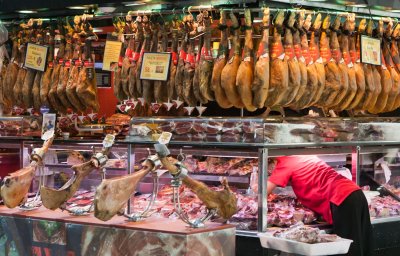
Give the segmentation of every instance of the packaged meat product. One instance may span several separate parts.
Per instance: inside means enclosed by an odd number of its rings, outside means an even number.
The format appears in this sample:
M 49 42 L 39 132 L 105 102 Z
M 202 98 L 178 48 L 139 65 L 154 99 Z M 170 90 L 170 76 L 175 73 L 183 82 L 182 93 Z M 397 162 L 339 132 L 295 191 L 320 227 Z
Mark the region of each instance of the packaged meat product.
M 172 122 L 163 122 L 165 123 L 160 123 L 158 126 L 159 129 L 164 132 L 172 132 L 174 129 L 174 123 Z
M 215 134 L 219 133 L 222 129 L 222 123 L 211 121 L 210 121 L 206 124 L 205 129 L 206 127 L 206 133 L 209 134 Z
M 191 122 L 176 122 L 175 125 L 175 133 L 178 134 L 186 134 L 190 132 L 193 126 L 193 123 Z
M 222 133 L 238 134 L 242 132 L 242 123 L 232 122 L 224 122 L 222 128 Z
M 221 141 L 224 142 L 240 142 L 241 138 L 241 136 L 242 135 L 238 134 L 225 133 L 221 135 Z
M 206 136 L 206 140 L 209 142 L 220 142 L 221 140 L 221 135 L 219 134 L 207 134 Z
M 206 134 L 201 132 L 202 133 L 194 133 L 192 136 L 192 141 L 205 141 L 206 139 Z
M 206 131 L 206 125 L 205 123 L 195 122 L 194 121 L 192 129 L 194 132 L 201 133 Z

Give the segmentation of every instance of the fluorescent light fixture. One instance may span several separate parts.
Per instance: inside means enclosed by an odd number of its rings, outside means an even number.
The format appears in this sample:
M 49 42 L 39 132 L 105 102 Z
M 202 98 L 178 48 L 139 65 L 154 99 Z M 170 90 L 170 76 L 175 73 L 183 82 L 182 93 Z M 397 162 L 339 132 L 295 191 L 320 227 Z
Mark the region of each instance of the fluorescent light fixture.
M 143 5 L 146 3 L 142 2 L 138 1 L 139 2 L 127 2 L 126 1 L 125 6 L 136 6 Z
M 37 11 L 33 10 L 19 10 L 18 13 L 25 14 L 30 14 L 37 13 Z
M 99 12 L 106 13 L 111 13 L 115 11 L 116 9 L 116 7 L 99 7 L 98 10 Z
M 395 9 L 391 10 L 391 12 L 396 13 L 400 13 L 400 9 Z
M 67 9 L 78 10 L 84 10 L 88 8 L 87 6 L 70 6 L 66 8 L 69 8 Z
M 324 2 L 328 0 L 326 0 L 306 0 L 309 2 Z
M 348 4 L 347 6 L 359 8 L 364 8 L 369 6 L 366 4 Z

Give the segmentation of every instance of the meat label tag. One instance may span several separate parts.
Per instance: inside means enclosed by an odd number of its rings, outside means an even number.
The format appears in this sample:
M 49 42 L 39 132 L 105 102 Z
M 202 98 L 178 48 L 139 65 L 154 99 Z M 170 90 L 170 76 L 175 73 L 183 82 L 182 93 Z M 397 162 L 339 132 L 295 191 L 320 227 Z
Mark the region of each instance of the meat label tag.
M 354 67 L 353 62 L 350 62 L 350 63 L 346 65 L 350 68 Z
M 341 64 L 345 63 L 345 62 L 343 58 L 341 58 L 339 62 Z
M 138 61 L 140 57 L 140 53 L 136 52 L 134 52 L 133 55 L 132 60 L 134 61 Z
M 231 57 L 231 59 L 229 59 L 228 63 L 231 64 L 233 62 L 234 58 L 235 57 Z
M 261 58 L 269 58 L 269 53 L 268 52 L 264 53 L 264 54 L 259 57 Z
M 276 43 L 272 43 L 270 47 L 271 58 L 273 59 L 280 58 L 283 54 L 283 58 L 285 52 L 283 46 L 281 42 L 274 42 Z
M 310 65 L 310 61 L 311 62 L 313 61 L 310 53 L 308 48 L 304 48 L 303 50 L 302 48 L 302 56 L 305 60 L 306 65 Z
M 112 146 L 113 145 L 115 140 L 115 136 L 111 134 L 107 134 L 103 141 L 103 143 L 102 143 L 104 148 L 108 148 Z
M 304 57 L 302 55 L 299 59 L 300 62 L 305 63 L 306 63 L 306 61 Z
M 311 46 L 310 45 L 309 50 L 310 55 L 314 62 L 316 62 L 319 57 L 320 59 L 320 54 L 318 48 L 315 46 Z
M 342 55 L 344 60 L 347 65 L 349 65 L 349 64 L 352 60 L 349 52 L 345 51 L 342 53 Z
M 183 60 L 186 60 L 186 52 L 185 51 L 181 49 L 179 53 L 179 58 Z
M 259 46 L 259 48 L 257 52 L 257 57 L 260 57 L 266 54 L 268 54 L 268 46 L 266 46 L 264 42 L 261 42 Z
M 246 62 L 250 62 L 251 61 L 251 57 L 245 57 L 243 61 Z
M 296 44 L 292 47 L 294 47 L 294 51 L 297 58 L 298 59 L 300 59 L 302 57 L 302 53 L 301 46 L 298 44 Z
M 164 144 L 164 145 L 169 143 L 172 137 L 172 133 L 168 132 L 162 132 L 162 133 L 159 138 L 158 141 L 160 144 Z
M 341 53 L 339 49 L 334 49 L 332 50 L 331 51 L 331 55 L 335 62 L 338 63 L 340 62 L 342 58 Z
M 53 61 L 50 61 L 48 64 L 49 69 L 50 68 L 53 68 L 54 64 Z
M 332 54 L 329 48 L 325 47 L 321 47 L 320 52 L 320 56 L 322 57 L 323 63 L 325 63 L 332 59 Z
M 178 63 L 178 56 L 176 52 L 172 52 L 172 58 L 174 65 L 177 65 Z
M 323 61 L 322 57 L 319 57 L 316 61 L 316 63 L 318 63 L 322 64 L 323 62 Z
M 206 49 L 204 46 L 201 51 L 201 55 L 204 56 L 205 61 L 206 60 L 212 60 L 213 58 L 211 52 L 211 50 L 210 49 Z
M 193 68 L 195 65 L 195 58 L 193 54 L 187 54 L 186 57 L 185 61 L 186 63 L 190 63 L 192 66 Z
M 290 45 L 288 45 L 284 47 L 285 52 L 285 56 L 287 60 L 293 60 L 291 59 L 295 58 L 295 53 L 293 47 Z

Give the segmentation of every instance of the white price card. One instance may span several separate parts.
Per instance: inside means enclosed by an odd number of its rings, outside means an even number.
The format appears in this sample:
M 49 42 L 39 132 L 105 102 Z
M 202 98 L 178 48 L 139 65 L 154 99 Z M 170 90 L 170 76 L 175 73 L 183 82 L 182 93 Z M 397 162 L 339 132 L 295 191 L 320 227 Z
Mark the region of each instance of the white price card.
M 108 148 L 112 146 L 113 145 L 115 140 L 115 136 L 111 134 L 107 134 L 103 141 L 103 146 L 104 148 Z
M 168 132 L 163 132 L 160 136 L 158 140 L 158 141 L 160 144 L 164 144 L 164 145 L 169 143 L 172 137 L 172 133 Z

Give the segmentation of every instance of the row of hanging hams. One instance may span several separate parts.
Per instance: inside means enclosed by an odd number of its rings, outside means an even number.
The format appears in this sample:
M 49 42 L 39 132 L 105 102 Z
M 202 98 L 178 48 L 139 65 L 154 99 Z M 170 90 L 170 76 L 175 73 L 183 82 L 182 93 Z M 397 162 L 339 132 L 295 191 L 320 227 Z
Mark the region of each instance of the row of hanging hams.
M 91 52 L 91 43 L 96 37 L 91 26 L 86 20 L 85 16 L 75 16 L 73 27 L 66 21 L 58 20 L 57 25 L 51 24 L 47 27 L 42 26 L 42 22 L 30 20 L 27 24 L 21 24 L 18 30 L 14 32 L 11 38 L 13 42 L 12 56 L 7 65 L 2 71 L 0 83 L 1 91 L 3 95 L 1 104 L 9 109 L 15 106 L 30 108 L 40 111 L 41 107 L 48 107 L 59 113 L 94 111 L 99 109 L 97 89 L 94 67 L 94 59 Z M 42 45 L 48 47 L 47 61 L 45 71 L 40 71 L 24 67 L 27 47 L 27 43 Z M 47 60 L 40 60 L 41 63 Z
M 287 107 L 298 110 L 314 106 L 329 110 L 342 111 L 346 110 L 365 111 L 374 114 L 393 111 L 400 106 L 400 57 L 398 51 L 400 25 L 393 26 L 392 21 L 385 25 L 382 20 L 376 24 L 371 20 L 361 19 L 356 27 L 356 18 L 354 14 L 331 16 L 318 14 L 314 15 L 301 11 L 286 12 L 282 9 L 276 13 L 272 22 L 269 8 L 264 8 L 261 29 L 261 41 L 254 32 L 257 25 L 253 23 L 250 10 L 245 10 L 244 19 L 239 19 L 234 13 L 221 10 L 219 25 L 213 24 L 207 11 L 200 12 L 195 19 L 192 14 L 185 16 L 182 21 L 175 17 L 171 23 L 153 22 L 144 16 L 128 23 L 120 30 L 127 34 L 132 34 L 122 55 L 122 65 L 116 68 L 114 79 L 114 91 L 117 98 L 122 101 L 130 98 L 141 99 L 149 104 L 155 102 L 161 103 L 179 100 L 192 107 L 214 101 L 222 108 L 244 108 L 251 112 L 264 107 L 275 108 Z M 144 52 L 167 52 L 171 52 L 172 58 L 168 80 L 162 81 L 140 80 L 139 73 Z M 381 40 L 381 56 L 374 56 L 382 60 L 379 66 L 361 62 L 361 38 L 364 34 Z M 211 53 L 211 36 L 216 29 L 220 31 L 219 47 L 215 59 Z

